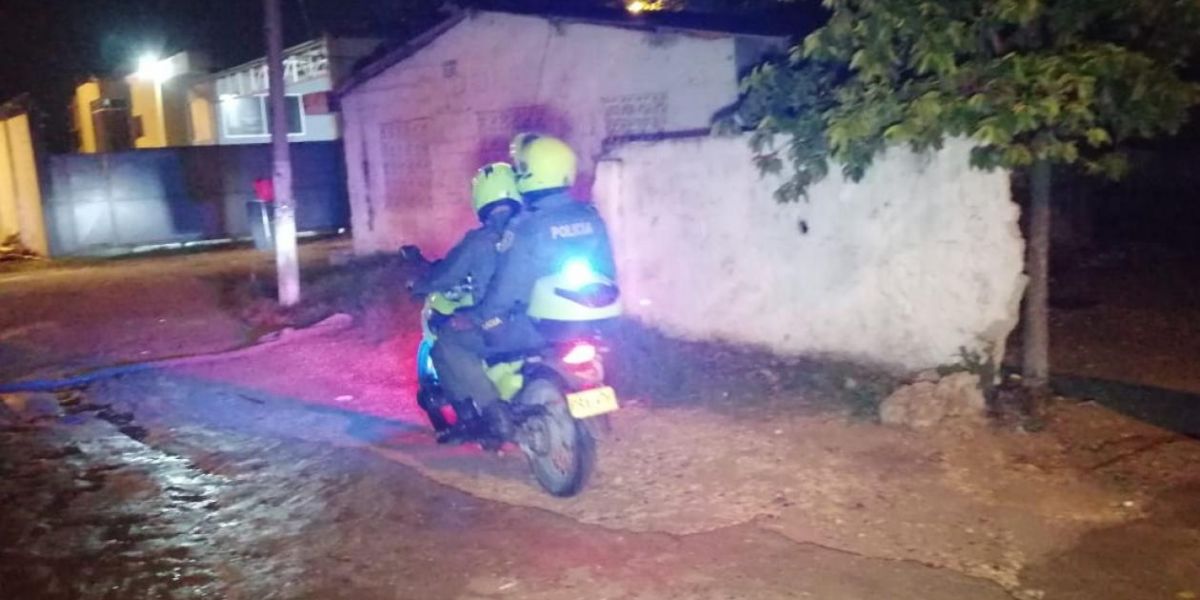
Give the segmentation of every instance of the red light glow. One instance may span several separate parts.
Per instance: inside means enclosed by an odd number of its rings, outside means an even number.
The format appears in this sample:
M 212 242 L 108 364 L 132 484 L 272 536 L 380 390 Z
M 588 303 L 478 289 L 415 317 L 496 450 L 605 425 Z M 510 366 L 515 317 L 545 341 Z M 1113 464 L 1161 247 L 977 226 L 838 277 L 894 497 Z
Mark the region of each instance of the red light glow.
M 577 343 L 563 356 L 562 360 L 565 364 L 572 365 L 581 365 L 589 363 L 596 359 L 597 351 L 596 347 L 591 344 L 585 343 Z

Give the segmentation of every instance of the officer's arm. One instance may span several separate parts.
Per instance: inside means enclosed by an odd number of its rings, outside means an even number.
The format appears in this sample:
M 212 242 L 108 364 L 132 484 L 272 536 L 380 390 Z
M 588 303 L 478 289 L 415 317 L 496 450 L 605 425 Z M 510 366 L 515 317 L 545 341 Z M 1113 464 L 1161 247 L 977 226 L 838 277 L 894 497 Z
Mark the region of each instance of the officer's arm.
M 499 254 L 497 267 L 484 298 L 470 314 L 485 329 L 491 329 L 504 321 L 516 310 L 523 310 L 529 299 L 534 284 L 538 276 L 536 254 L 538 247 L 536 235 L 529 227 L 511 229 L 512 241 L 506 250 Z
M 437 262 L 423 278 L 414 285 L 414 293 L 425 294 L 449 290 L 465 282 L 480 259 L 480 252 L 494 252 L 494 248 L 487 236 L 478 230 L 473 230 L 468 232 L 460 242 L 451 249 L 445 258 Z

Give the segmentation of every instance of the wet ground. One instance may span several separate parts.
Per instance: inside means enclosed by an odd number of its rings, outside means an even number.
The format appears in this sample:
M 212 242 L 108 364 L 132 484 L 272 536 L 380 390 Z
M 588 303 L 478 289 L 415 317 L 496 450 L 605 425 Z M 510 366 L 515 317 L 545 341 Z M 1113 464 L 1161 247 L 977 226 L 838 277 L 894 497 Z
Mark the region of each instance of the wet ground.
M 547 511 L 485 501 L 439 484 L 372 452 L 287 438 L 155 422 L 144 428 L 128 413 L 88 405 L 87 398 L 67 397 L 64 419 L 44 418 L 0 431 L 0 476 L 6 481 L 0 500 L 5 509 L 0 518 L 0 597 L 9 598 L 611 598 L 877 598 L 1007 598 L 994 583 L 911 562 L 876 559 L 793 541 L 751 523 L 687 536 L 647 532 L 634 533 L 586 525 Z
M 535 489 L 519 456 L 436 447 L 412 409 L 408 316 L 395 321 L 398 337 L 356 328 L 219 361 L 165 368 L 107 380 L 73 393 L 8 395 L 0 418 L 0 598 L 463 598 L 635 598 L 920 598 L 924 599 L 1053 598 L 1187 599 L 1200 594 L 1200 444 L 1085 403 L 1063 406 L 1042 435 L 961 430 L 930 438 L 848 420 L 800 391 L 786 391 L 749 416 L 698 397 L 693 405 L 657 408 L 651 398 L 629 406 L 602 447 L 600 473 L 587 495 L 567 502 L 549 498 Z M 103 266 L 92 272 L 0 275 L 0 342 L 17 360 L 0 368 L 53 370 L 151 354 L 168 355 L 241 345 L 250 331 L 219 301 L 229 272 L 245 277 L 258 259 L 246 253 L 216 253 Z M 24 308 L 43 328 L 21 329 Z M 156 334 L 138 329 L 165 318 Z
M 78 259 L 60 267 L 33 265 L 26 269 L 0 273 L 0 380 L 37 373 L 53 374 L 124 362 L 141 361 L 188 353 L 223 350 L 246 342 L 251 329 L 227 308 L 228 281 L 271 274 L 271 257 L 248 251 L 219 251 L 207 253 L 149 257 L 132 257 L 112 260 Z M 306 253 L 310 261 L 324 255 L 329 245 L 310 246 Z

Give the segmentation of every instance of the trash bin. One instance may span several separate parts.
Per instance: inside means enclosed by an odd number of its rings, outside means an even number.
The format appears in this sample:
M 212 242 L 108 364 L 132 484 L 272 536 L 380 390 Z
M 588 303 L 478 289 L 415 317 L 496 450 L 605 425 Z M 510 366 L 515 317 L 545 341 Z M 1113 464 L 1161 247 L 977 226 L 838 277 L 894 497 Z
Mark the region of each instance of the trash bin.
M 274 203 L 257 200 L 247 201 L 247 219 L 255 249 L 262 251 L 274 251 Z
M 253 184 L 255 199 L 247 202 L 247 219 L 256 250 L 273 252 L 275 235 L 274 224 L 274 197 L 273 180 L 266 177 L 259 177 L 254 180 Z

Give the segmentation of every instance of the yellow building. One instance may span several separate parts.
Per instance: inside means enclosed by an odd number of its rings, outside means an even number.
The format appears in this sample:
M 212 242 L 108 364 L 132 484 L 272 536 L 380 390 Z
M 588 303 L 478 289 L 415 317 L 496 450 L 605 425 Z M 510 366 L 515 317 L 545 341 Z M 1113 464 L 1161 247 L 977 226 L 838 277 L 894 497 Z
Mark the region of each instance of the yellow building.
M 129 91 L 124 81 L 118 80 L 92 78 L 77 86 L 73 100 L 72 113 L 76 138 L 76 150 L 81 153 L 108 152 L 126 150 L 132 147 L 133 142 L 129 129 Z
M 96 153 L 97 145 L 94 123 L 92 119 L 91 107 L 93 102 L 100 100 L 101 96 L 101 88 L 99 80 L 94 78 L 79 85 L 76 89 L 73 102 L 73 115 L 77 140 L 77 150 L 81 153 Z
M 137 71 L 121 80 L 102 80 L 94 78 L 77 86 L 72 111 L 77 133 L 77 151 L 84 153 L 118 151 L 133 148 L 156 148 L 211 143 L 215 136 L 212 123 L 212 107 L 204 105 L 208 100 L 197 101 L 191 88 L 207 79 L 208 63 L 204 56 L 194 53 L 183 52 L 164 59 L 146 57 L 139 62 Z
M 0 106 L 0 241 L 16 236 L 23 245 L 37 253 L 45 255 L 49 252 L 42 207 L 42 201 L 29 118 L 25 108 L 18 102 Z

